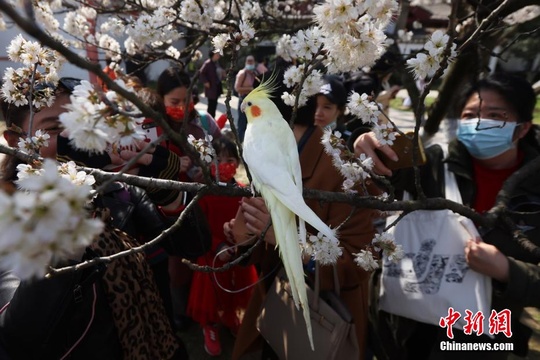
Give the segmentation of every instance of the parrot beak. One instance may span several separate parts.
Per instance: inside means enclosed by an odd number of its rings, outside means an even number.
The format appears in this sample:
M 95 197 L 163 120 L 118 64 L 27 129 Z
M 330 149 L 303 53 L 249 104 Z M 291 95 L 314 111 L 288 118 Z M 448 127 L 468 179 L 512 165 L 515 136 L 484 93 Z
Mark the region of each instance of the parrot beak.
M 243 101 L 240 108 L 241 110 L 241 111 L 245 113 L 246 105 L 245 101 L 244 103 Z

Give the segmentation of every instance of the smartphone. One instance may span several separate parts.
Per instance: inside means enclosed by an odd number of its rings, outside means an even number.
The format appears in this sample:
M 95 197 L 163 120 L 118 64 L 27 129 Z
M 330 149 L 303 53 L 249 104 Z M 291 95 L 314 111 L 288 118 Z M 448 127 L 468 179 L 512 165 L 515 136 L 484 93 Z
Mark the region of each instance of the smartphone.
M 145 141 L 148 142 L 152 142 L 158 139 L 159 136 L 158 131 L 158 127 L 157 123 L 150 119 L 145 119 L 142 124 L 142 130 L 144 131 L 145 135 Z
M 398 161 L 393 161 L 381 151 L 377 149 L 375 151 L 377 155 L 381 160 L 385 166 L 392 170 L 394 170 L 422 165 L 426 163 L 426 158 L 423 146 L 419 138 L 418 140 L 418 144 L 416 160 L 416 165 L 413 161 L 413 152 L 414 148 L 413 143 L 414 132 L 407 132 L 402 135 L 398 135 L 390 147 L 394 150 L 398 157 Z
M 141 127 L 144 133 L 146 143 L 147 142 L 152 142 L 158 139 L 159 136 L 158 131 L 159 127 L 153 120 L 149 119 L 145 119 L 141 125 L 136 125 Z M 138 151 L 135 145 L 131 145 L 120 147 L 119 144 L 114 143 L 110 143 L 107 145 L 106 152 L 113 156 L 118 157 L 121 150 L 125 150 Z M 104 170 L 113 171 L 118 171 L 122 169 L 126 162 L 119 164 L 111 164 L 104 167 Z

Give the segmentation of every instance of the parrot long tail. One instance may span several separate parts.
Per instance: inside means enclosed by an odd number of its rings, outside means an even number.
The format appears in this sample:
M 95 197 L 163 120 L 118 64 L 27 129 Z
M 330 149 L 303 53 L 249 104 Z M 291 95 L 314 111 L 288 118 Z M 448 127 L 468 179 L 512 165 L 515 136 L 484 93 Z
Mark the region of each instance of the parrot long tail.
M 319 218 L 307 205 L 303 204 L 299 204 L 298 206 L 303 210 L 297 212 L 300 219 L 308 223 L 320 232 L 326 236 L 334 240 L 337 240 L 336 234 L 335 230 L 332 229 Z
M 301 250 L 299 245 L 296 218 L 295 214 L 284 205 L 273 195 L 271 191 L 263 191 L 262 196 L 266 201 L 271 215 L 276 241 L 285 270 L 289 281 L 294 302 L 297 308 L 301 307 L 306 325 L 309 339 L 312 350 L 314 350 L 310 312 L 305 281 Z

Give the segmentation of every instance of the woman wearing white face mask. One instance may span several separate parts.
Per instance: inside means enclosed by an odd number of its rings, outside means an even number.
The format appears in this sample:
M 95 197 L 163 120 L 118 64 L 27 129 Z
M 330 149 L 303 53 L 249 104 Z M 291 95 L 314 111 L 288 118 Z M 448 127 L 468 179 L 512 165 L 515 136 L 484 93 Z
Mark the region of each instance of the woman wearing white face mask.
M 243 100 L 254 88 L 260 82 L 259 75 L 256 70 L 256 65 L 255 58 L 251 55 L 246 57 L 244 68 L 239 71 L 236 78 L 234 87 L 239 96 L 238 113 L 237 129 L 240 142 L 243 142 L 245 132 L 247 125 L 247 119 L 245 114 L 240 109 Z
M 521 78 L 505 74 L 495 74 L 477 82 L 464 92 L 461 103 L 461 118 L 458 123 L 457 138 L 449 142 L 449 155 L 444 159 L 440 146 L 435 145 L 426 149 L 427 163 L 420 167 L 422 188 L 427 197 L 444 197 L 444 163 L 448 163 L 448 169 L 455 175 L 464 205 L 471 207 L 479 213 L 484 213 L 494 207 L 497 195 L 511 176 L 540 155 L 540 147 L 533 131 L 532 116 L 536 101 L 536 97 L 530 84 Z M 525 356 L 528 350 L 529 329 L 518 321 L 525 306 L 540 307 L 540 270 L 539 261 L 531 251 L 524 250 L 512 237 L 512 231 L 501 222 L 493 228 L 479 228 L 482 239 L 470 239 L 464 251 L 469 268 L 493 278 L 492 308 L 498 312 L 504 309 L 511 309 L 511 338 L 495 336 L 494 340 L 484 336 L 468 336 L 454 329 L 455 342 L 513 342 L 514 353 Z M 424 359 L 435 353 L 436 358 L 451 358 L 458 355 L 460 359 L 477 358 L 479 353 L 446 353 L 436 352 L 441 341 L 446 341 L 445 329 L 399 317 L 398 322 L 394 320 L 391 331 L 395 334 L 400 334 L 399 338 L 383 339 L 388 354 L 406 354 L 404 358 Z M 540 175 L 536 173 L 522 180 L 509 192 L 505 194 L 508 198 L 509 216 L 521 227 L 536 246 L 540 245 Z M 396 160 L 399 156 L 388 145 L 381 146 L 372 133 L 368 132 L 361 135 L 354 143 L 356 154 L 365 153 L 374 159 L 376 172 L 383 175 L 392 175 L 391 179 L 397 189 L 405 190 L 415 195 L 414 177 L 409 169 L 392 172 L 380 162 L 373 150 L 378 149 Z M 388 322 L 390 315 L 380 310 L 376 324 L 380 333 L 389 329 Z M 481 358 L 498 359 L 507 359 L 509 352 L 482 353 Z

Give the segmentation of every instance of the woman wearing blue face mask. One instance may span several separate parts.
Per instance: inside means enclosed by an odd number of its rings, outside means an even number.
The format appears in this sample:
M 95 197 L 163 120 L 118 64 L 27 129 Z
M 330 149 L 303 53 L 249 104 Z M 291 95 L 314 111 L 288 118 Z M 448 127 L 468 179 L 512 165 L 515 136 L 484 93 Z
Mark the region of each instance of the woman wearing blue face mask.
M 427 163 L 420 167 L 422 189 L 427 197 L 444 197 L 444 163 L 448 164 L 448 170 L 454 173 L 464 204 L 481 214 L 494 207 L 497 195 L 510 177 L 540 155 L 539 146 L 531 119 L 537 99 L 530 84 L 521 78 L 506 74 L 493 74 L 466 89 L 460 103 L 461 115 L 458 124 L 457 137 L 448 144 L 449 154 L 445 159 L 440 146 L 434 145 L 426 149 Z M 531 330 L 519 322 L 524 307 L 540 307 L 540 272 L 539 259 L 519 245 L 512 237 L 512 231 L 501 222 L 492 228 L 478 227 L 482 239 L 471 239 L 465 249 L 465 255 L 469 268 L 491 277 L 493 288 L 491 308 L 498 312 L 504 309 L 511 310 L 511 337 L 496 335 L 493 340 L 486 336 L 466 335 L 454 329 L 454 342 L 504 342 L 513 344 L 513 352 L 521 356 L 526 356 Z M 445 329 L 378 311 L 375 324 L 379 334 L 386 333 L 400 334 L 383 338 L 386 354 L 376 354 L 379 359 L 392 358 L 399 353 L 401 358 L 426 359 L 431 355 L 438 359 L 459 357 L 461 359 L 478 358 L 479 353 L 455 352 L 438 352 L 440 342 L 449 340 L 445 334 Z M 540 176 L 538 172 L 522 180 L 505 194 L 509 198 L 507 215 L 520 227 L 535 245 L 540 246 Z M 365 153 L 374 159 L 376 172 L 383 175 L 389 175 L 397 190 L 405 190 L 416 196 L 412 169 L 400 170 L 393 173 L 384 166 L 373 150 L 378 149 L 391 158 L 397 159 L 400 155 L 395 153 L 388 145 L 381 146 L 370 132 L 361 135 L 354 143 L 356 154 Z M 481 359 L 506 359 L 511 352 L 487 352 L 480 354 Z M 391 317 L 392 325 L 388 325 Z
M 238 111 L 238 120 L 236 124 L 240 142 L 242 143 L 247 126 L 247 119 L 245 114 L 240 109 L 243 100 L 257 85 L 260 81 L 258 72 L 256 70 L 256 65 L 255 58 L 251 55 L 246 57 L 244 68 L 239 71 L 236 78 L 234 87 L 239 96 Z

